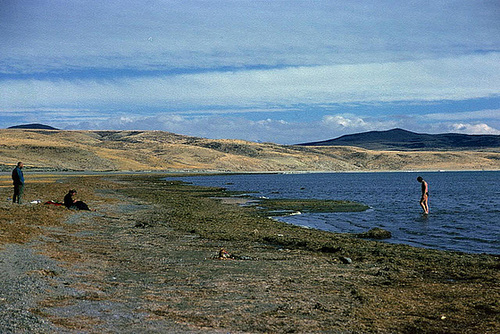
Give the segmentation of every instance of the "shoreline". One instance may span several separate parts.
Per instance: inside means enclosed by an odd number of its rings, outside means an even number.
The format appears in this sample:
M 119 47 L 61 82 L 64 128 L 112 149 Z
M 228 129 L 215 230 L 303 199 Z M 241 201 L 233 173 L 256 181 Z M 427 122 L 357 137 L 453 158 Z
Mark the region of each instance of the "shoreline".
M 15 281 L 40 283 L 22 285 L 26 302 L 25 317 L 15 317 L 15 297 L 11 295 L 0 301 L 11 323 L 0 322 L 0 329 L 27 328 L 34 332 L 84 332 L 109 331 L 201 333 L 364 332 L 388 333 L 399 332 L 494 333 L 500 330 L 499 256 L 439 251 L 358 239 L 351 236 L 301 228 L 259 217 L 251 207 L 241 207 L 211 198 L 226 193 L 219 188 L 200 187 L 161 179 L 163 174 L 141 175 L 61 176 L 36 183 L 27 184 L 26 195 L 45 198 L 59 196 L 71 185 L 96 212 L 76 212 L 57 207 L 2 204 L 0 243 L 1 253 L 10 250 L 5 245 L 16 243 L 50 259 L 51 268 L 38 267 L 9 271 Z M 220 247 L 238 256 L 231 260 L 216 259 Z M 42 285 L 48 288 L 31 295 L 30 290 Z M 10 193 L 10 189 L 0 188 L 1 195 Z
M 436 206 L 435 214 L 430 217 L 419 215 L 420 208 L 417 204 L 414 211 L 406 205 L 388 214 L 380 214 L 393 205 L 390 201 L 376 202 L 366 196 L 357 196 L 356 200 L 374 206 L 369 208 L 370 214 L 356 217 L 357 221 L 347 217 L 340 217 L 334 214 L 322 215 L 306 215 L 321 213 L 313 208 L 303 210 L 300 205 L 287 207 L 283 214 L 273 214 L 275 220 L 302 227 L 348 235 L 366 232 L 375 226 L 391 231 L 393 236 L 380 241 L 395 244 L 404 244 L 426 249 L 446 250 L 471 254 L 487 254 L 496 256 L 500 254 L 494 235 L 485 235 L 474 227 L 474 217 L 457 212 L 451 214 L 444 210 L 449 207 L 441 200 L 440 207 Z M 251 201 L 265 203 L 271 199 L 283 201 L 293 200 L 295 196 L 313 201 L 322 201 L 316 198 L 343 198 L 348 200 L 349 194 L 358 194 L 360 190 L 356 188 L 345 189 L 337 194 L 322 193 L 322 187 L 316 188 L 316 184 L 322 185 L 316 176 L 297 178 L 285 178 L 263 177 L 256 179 L 252 177 L 230 177 L 234 174 L 226 174 L 212 179 L 201 175 L 192 175 L 200 180 L 190 179 L 190 174 L 179 179 L 193 185 L 206 185 L 227 188 L 228 192 L 236 192 L 235 199 L 229 198 L 224 201 L 242 205 L 248 201 L 240 199 L 240 193 Z M 494 211 L 495 205 L 491 204 L 476 212 L 476 226 L 479 220 L 482 226 L 494 226 L 496 221 Z M 487 172 L 493 174 L 476 174 L 472 172 L 465 177 L 473 179 L 477 177 L 486 178 L 494 182 L 498 172 Z M 474 205 L 496 203 L 488 197 L 481 197 L 479 192 Z M 399 180 L 404 174 L 380 176 L 385 180 Z M 374 178 L 375 175 L 362 177 L 355 174 L 348 179 L 354 181 Z M 452 184 L 460 184 L 461 174 L 453 175 L 449 174 L 447 178 L 453 178 Z M 439 196 L 444 197 L 447 193 L 447 186 L 441 185 Z M 345 175 L 335 182 L 346 182 L 349 173 L 341 173 Z M 489 184 L 484 184 L 485 188 L 479 188 L 482 194 L 488 189 L 493 190 Z M 433 178 L 441 182 L 439 172 L 435 172 Z M 303 213 L 302 217 L 287 218 L 287 217 Z M 273 184 L 272 188 L 265 187 L 267 182 Z M 327 173 L 320 180 L 325 180 L 329 177 Z M 413 173 L 406 177 L 407 179 L 419 173 Z M 408 201 L 409 195 L 399 201 Z M 287 172 L 285 175 L 302 175 Z M 400 190 L 391 188 L 390 193 Z M 455 222 L 453 226 L 449 225 L 450 220 Z M 275 208 L 278 212 L 284 208 Z M 325 210 L 325 213 L 336 212 Z M 480 212 L 487 217 L 479 216 Z M 378 213 L 374 214 L 374 207 Z M 430 236 L 426 239 L 424 235 Z M 303 182 L 305 187 L 301 187 Z
M 171 174 L 175 176 L 184 174 L 188 176 L 197 174 L 206 175 L 222 175 L 226 174 L 230 175 L 237 174 L 314 174 L 321 173 L 325 174 L 354 173 L 352 174 L 361 173 L 426 173 L 449 172 L 500 172 L 500 169 L 422 169 L 400 170 L 321 170 L 315 171 L 311 170 L 301 171 L 231 171 L 205 170 L 129 170 L 131 171 L 123 170 L 96 171 L 88 170 L 60 171 L 48 169 L 30 169 L 28 165 L 26 171 L 33 175 L 87 176 L 96 175 L 147 175 L 162 174 L 169 175 Z M 10 176 L 12 171 L 0 171 L 0 176 Z M 16 165 L 12 165 L 12 169 Z

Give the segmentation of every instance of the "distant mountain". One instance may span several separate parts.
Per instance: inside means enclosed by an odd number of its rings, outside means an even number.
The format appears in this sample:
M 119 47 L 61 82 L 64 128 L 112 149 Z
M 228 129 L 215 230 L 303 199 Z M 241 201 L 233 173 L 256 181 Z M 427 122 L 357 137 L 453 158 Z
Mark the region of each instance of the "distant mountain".
M 451 151 L 438 150 L 430 151 L 404 151 L 398 150 L 384 151 L 345 146 L 311 146 L 283 145 L 223 139 L 216 140 L 186 136 L 162 131 L 81 131 L 0 129 L 0 172 L 10 171 L 17 161 L 23 161 L 28 168 L 56 171 L 180 171 L 240 172 L 253 171 L 259 172 L 294 171 L 361 171 L 416 170 L 500 170 L 500 149 Z
M 386 131 L 373 131 L 342 136 L 335 139 L 299 144 L 303 146 L 353 146 L 373 150 L 468 150 L 481 149 L 500 148 L 500 135 L 470 135 L 453 133 L 437 134 L 420 134 L 397 128 Z
M 7 129 L 28 129 L 47 130 L 60 130 L 58 129 L 47 125 L 36 123 L 32 123 L 34 124 L 27 124 L 12 126 Z

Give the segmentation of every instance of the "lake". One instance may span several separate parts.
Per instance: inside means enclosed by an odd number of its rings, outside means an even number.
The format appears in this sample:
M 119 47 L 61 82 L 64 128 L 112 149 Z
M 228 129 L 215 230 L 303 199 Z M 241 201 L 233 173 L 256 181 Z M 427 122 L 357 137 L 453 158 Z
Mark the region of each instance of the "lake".
M 420 247 L 476 253 L 500 254 L 500 171 L 448 172 L 389 172 L 355 173 L 251 174 L 233 174 L 189 177 L 181 177 L 182 180 L 196 185 L 224 187 L 229 190 L 250 192 L 255 197 L 347 200 L 361 202 L 371 207 L 368 211 L 354 213 L 306 213 L 276 218 L 287 223 L 334 232 L 360 233 L 375 227 L 379 227 L 390 231 L 393 237 L 386 242 L 407 244 Z M 422 215 L 419 204 L 420 194 L 420 184 L 416 180 L 417 176 L 421 176 L 428 182 L 430 195 L 429 199 L 430 215 Z

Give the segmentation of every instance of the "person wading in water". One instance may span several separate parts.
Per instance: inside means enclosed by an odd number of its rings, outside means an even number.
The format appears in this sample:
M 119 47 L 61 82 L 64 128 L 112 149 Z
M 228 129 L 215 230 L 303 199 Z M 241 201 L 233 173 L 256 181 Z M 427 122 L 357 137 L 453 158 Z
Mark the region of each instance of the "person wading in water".
M 420 201 L 420 204 L 424 212 L 424 214 L 428 214 L 429 212 L 428 200 L 429 194 L 429 189 L 428 184 L 421 176 L 417 177 L 417 181 L 421 183 L 421 189 L 422 193 Z

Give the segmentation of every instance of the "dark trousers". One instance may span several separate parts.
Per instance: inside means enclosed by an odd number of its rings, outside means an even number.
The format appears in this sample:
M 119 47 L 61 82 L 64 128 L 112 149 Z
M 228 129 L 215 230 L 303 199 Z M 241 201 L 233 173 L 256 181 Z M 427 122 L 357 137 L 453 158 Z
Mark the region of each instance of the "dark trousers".
M 73 205 L 68 208 L 72 209 L 81 210 L 86 210 L 90 211 L 90 210 L 87 204 L 82 201 L 78 201 L 73 204 Z
M 16 184 L 14 185 L 14 189 L 13 202 L 16 203 L 21 204 L 22 200 L 22 196 L 24 191 L 24 184 Z

